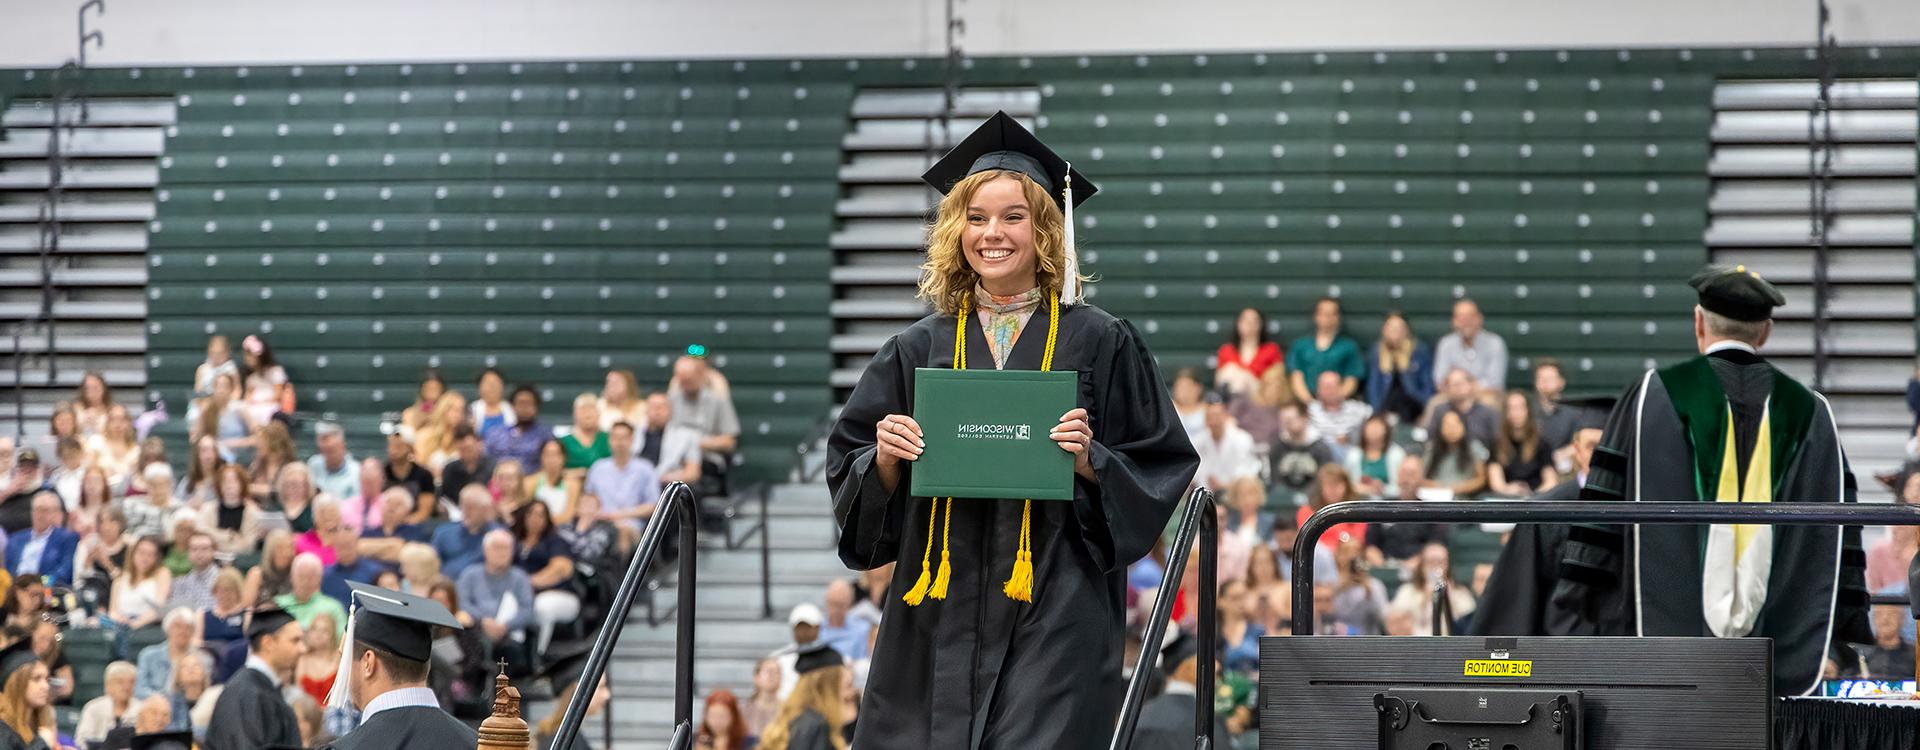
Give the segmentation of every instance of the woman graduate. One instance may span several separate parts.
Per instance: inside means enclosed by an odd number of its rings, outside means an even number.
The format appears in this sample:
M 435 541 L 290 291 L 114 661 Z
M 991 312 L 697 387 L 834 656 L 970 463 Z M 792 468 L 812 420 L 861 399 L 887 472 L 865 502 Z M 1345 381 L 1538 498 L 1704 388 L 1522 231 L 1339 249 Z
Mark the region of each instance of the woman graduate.
M 886 342 L 867 367 L 830 436 L 828 462 L 841 559 L 855 570 L 899 562 L 883 617 L 853 747 L 974 748 L 1092 748 L 1106 745 L 1120 701 L 1126 566 L 1148 553 L 1197 469 L 1197 459 L 1146 346 L 1130 324 L 1084 302 L 1073 247 L 1071 209 L 1096 189 L 1012 118 L 1000 112 L 968 137 L 923 176 L 945 196 L 930 231 L 919 294 L 935 311 Z M 915 367 L 1073 371 L 1078 373 L 1077 407 L 1062 414 L 1049 437 L 1074 457 L 1074 498 L 1068 502 L 910 497 L 910 471 L 926 446 L 911 414 Z

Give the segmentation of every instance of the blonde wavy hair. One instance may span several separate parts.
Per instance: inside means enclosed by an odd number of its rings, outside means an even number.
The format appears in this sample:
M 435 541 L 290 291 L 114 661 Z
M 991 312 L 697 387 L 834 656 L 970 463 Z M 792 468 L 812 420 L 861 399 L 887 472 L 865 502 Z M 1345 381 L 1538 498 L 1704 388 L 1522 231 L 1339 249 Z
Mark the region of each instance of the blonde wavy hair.
M 845 720 L 843 714 L 841 688 L 847 668 L 843 666 L 821 667 L 799 676 L 792 691 L 765 728 L 758 747 L 764 750 L 787 750 L 791 739 L 791 723 L 809 709 L 824 718 L 829 730 L 828 739 L 835 750 L 846 750 L 847 744 L 841 733 Z
M 927 259 L 921 266 L 918 298 L 928 303 L 941 315 L 954 315 L 960 310 L 962 297 L 971 292 L 979 282 L 979 275 L 967 264 L 962 243 L 968 224 L 968 208 L 981 186 L 998 179 L 1018 179 L 1031 214 L 1032 234 L 1038 257 L 1036 279 L 1038 286 L 1056 293 L 1061 291 L 1065 261 L 1065 231 L 1063 211 L 1046 189 L 1022 173 L 1005 170 L 986 170 L 964 178 L 940 201 L 935 219 L 928 227 Z M 1082 286 L 1092 279 L 1081 275 Z M 1079 300 L 1062 300 L 1064 305 Z

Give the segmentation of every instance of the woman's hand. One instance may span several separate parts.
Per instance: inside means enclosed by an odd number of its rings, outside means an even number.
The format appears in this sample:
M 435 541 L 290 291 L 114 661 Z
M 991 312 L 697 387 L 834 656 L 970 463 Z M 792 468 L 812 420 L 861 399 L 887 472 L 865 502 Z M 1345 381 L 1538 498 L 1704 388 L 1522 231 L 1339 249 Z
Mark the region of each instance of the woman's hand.
M 890 470 L 898 466 L 899 460 L 914 461 L 924 452 L 923 431 L 911 417 L 899 414 L 889 414 L 876 423 L 876 451 L 875 462 L 877 466 Z
M 1091 481 L 1097 481 L 1090 463 L 1091 447 L 1093 440 L 1089 424 L 1090 418 L 1085 408 L 1075 408 L 1064 414 L 1049 436 L 1065 450 L 1074 454 L 1074 470 L 1076 474 Z

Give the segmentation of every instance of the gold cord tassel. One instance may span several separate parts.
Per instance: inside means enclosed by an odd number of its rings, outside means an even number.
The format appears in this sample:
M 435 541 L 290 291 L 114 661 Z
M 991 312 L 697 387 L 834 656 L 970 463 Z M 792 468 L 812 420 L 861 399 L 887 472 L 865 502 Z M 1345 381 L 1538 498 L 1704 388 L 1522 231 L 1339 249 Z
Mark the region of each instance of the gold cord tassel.
M 929 514 L 926 552 L 923 553 L 922 570 L 914 586 L 902 596 L 903 601 L 910 606 L 918 606 L 926 596 L 929 588 L 930 574 L 929 570 L 931 557 L 933 528 L 938 509 L 938 505 L 934 505 Z
M 941 561 L 929 592 L 929 596 L 934 599 L 942 600 L 946 598 L 951 578 L 951 567 L 949 553 L 949 536 L 953 502 L 953 498 L 949 497 L 946 501 L 945 509 L 946 519 L 942 529 L 942 550 Z
M 1034 578 L 1030 536 L 1030 519 L 1032 500 L 1025 500 L 1022 517 L 1020 541 L 1015 563 L 1010 577 L 1003 587 L 1003 591 L 1008 598 L 1023 602 L 1031 602 Z

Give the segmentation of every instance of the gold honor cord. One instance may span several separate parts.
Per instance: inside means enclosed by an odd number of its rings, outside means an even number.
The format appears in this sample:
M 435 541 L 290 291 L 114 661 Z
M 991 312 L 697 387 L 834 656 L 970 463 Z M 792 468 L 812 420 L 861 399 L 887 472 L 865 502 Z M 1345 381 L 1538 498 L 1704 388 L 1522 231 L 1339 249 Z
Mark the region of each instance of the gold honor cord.
M 923 554 L 922 571 L 913 588 L 903 595 L 903 600 L 910 606 L 917 606 L 928 597 L 938 600 L 946 598 L 951 578 L 949 543 L 953 498 L 948 496 L 944 501 L 945 522 L 941 527 L 941 559 L 937 572 L 930 575 L 930 568 L 935 518 L 942 510 L 941 498 L 933 498 L 933 512 L 929 514 L 927 547 Z M 1031 499 L 1025 499 L 1023 507 L 1019 545 L 1011 575 L 1002 590 L 1009 599 L 1031 603 L 1034 580 L 1031 540 Z M 963 293 L 960 303 L 961 314 L 956 316 L 955 355 L 953 369 L 966 370 L 966 329 L 973 312 L 969 293 Z M 1041 371 L 1050 371 L 1056 346 L 1060 311 L 1060 296 L 1054 293 L 1049 300 L 1049 318 L 1047 336 Z

